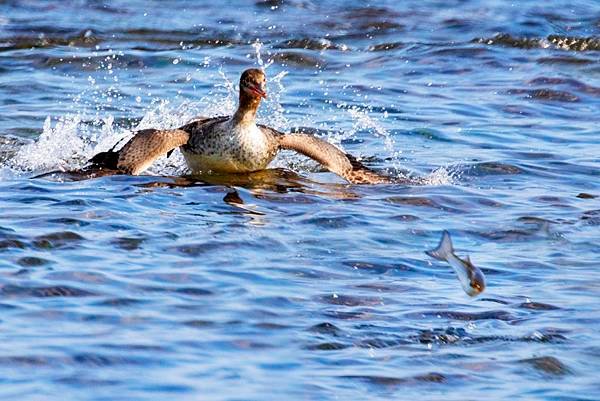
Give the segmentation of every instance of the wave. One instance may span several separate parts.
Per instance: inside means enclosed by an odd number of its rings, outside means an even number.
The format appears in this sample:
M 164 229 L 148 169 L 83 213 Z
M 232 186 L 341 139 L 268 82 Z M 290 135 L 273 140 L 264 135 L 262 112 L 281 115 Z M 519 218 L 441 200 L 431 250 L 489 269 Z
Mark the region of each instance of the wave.
M 474 39 L 473 42 L 491 45 L 498 45 L 523 49 L 540 48 L 553 48 L 571 51 L 596 51 L 600 50 L 600 37 L 575 37 L 556 35 L 550 35 L 545 38 L 538 38 L 516 37 L 506 33 L 502 33 L 490 38 L 482 38 Z

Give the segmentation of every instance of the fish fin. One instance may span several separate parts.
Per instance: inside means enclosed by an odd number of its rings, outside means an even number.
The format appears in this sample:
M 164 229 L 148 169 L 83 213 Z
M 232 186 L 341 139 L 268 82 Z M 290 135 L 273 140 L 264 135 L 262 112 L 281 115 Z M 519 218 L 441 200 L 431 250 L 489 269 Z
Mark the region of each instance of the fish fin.
M 465 260 L 465 262 L 471 265 L 472 265 L 472 263 L 469 255 L 466 255 Z
M 428 255 L 436 259 L 444 261 L 448 259 L 449 255 L 453 253 L 454 251 L 451 238 L 449 232 L 446 230 L 444 230 L 440 242 L 436 248 L 432 250 L 424 252 Z

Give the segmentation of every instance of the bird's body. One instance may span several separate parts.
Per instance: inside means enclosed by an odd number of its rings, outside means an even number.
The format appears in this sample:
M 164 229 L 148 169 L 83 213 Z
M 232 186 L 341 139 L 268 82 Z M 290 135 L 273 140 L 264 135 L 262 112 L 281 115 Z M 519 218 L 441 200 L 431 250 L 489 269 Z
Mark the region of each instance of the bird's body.
M 334 145 L 308 134 L 284 134 L 272 128 L 256 123 L 255 117 L 262 98 L 266 98 L 265 85 L 266 79 L 262 70 L 250 69 L 243 73 L 240 80 L 240 94 L 238 110 L 231 116 L 225 117 L 199 118 L 175 130 L 144 130 L 139 132 L 119 150 L 99 153 L 90 160 L 90 166 L 117 170 L 124 173 L 139 174 L 147 168 L 159 157 L 165 154 L 169 155 L 174 148 L 180 148 L 192 173 L 247 173 L 265 169 L 274 158 L 279 150 L 286 149 L 294 150 L 315 160 L 331 171 L 354 183 L 390 183 L 390 179 L 369 169 Z
M 253 122 L 237 123 L 231 118 L 226 119 L 216 118 L 197 122 L 193 122 L 181 128 L 190 134 L 189 140 L 181 149 L 189 168 L 195 173 L 209 172 L 240 173 L 250 172 L 265 169 L 277 154 L 278 148 L 277 138 L 267 129 L 260 127 Z

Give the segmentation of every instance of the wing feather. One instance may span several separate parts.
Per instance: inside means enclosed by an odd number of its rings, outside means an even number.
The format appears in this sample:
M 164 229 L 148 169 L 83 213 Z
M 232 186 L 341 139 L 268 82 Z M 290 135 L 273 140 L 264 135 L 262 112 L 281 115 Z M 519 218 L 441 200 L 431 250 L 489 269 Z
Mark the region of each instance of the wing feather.
M 138 132 L 119 152 L 117 168 L 126 173 L 134 175 L 138 175 L 146 169 L 158 158 L 187 143 L 189 139 L 189 134 L 185 131 L 177 129 L 175 130 L 164 130 L 146 129 Z
M 311 135 L 299 133 L 289 134 L 283 134 L 276 131 L 278 134 L 277 138 L 281 149 L 288 149 L 296 151 L 316 161 L 332 172 L 346 179 L 348 182 L 356 184 L 378 184 L 392 182 L 389 178 L 379 174 L 360 163 L 354 156 L 346 153 L 337 147 L 325 141 Z

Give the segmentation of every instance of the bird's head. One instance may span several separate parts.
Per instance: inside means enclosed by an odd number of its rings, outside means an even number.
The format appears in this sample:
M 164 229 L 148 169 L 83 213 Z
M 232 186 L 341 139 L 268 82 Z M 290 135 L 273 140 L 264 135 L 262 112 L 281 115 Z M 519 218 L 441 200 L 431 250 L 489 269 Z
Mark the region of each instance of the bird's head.
M 267 99 L 266 86 L 266 77 L 263 71 L 259 69 L 246 69 L 242 74 L 240 80 L 240 91 L 245 93 L 253 98 L 262 99 L 260 98 Z

